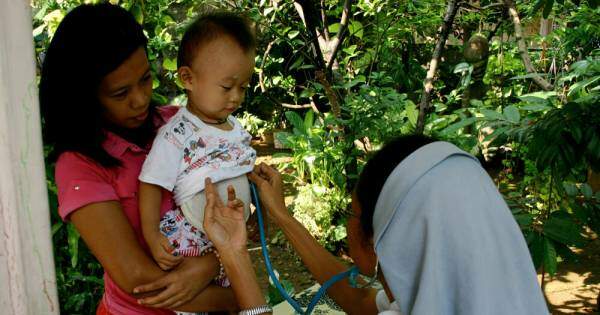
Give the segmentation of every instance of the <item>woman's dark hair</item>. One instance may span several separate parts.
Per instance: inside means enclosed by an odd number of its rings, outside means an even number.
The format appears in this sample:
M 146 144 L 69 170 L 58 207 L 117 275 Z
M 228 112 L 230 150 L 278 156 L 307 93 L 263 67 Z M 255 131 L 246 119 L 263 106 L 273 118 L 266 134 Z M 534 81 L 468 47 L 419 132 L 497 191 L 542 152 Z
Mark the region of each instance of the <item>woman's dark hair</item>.
M 204 14 L 200 16 L 188 26 L 184 34 L 179 47 L 177 63 L 179 67 L 186 66 L 191 67 L 193 61 L 200 47 L 220 36 L 226 35 L 231 37 L 240 47 L 246 53 L 255 49 L 257 44 L 255 36 L 252 30 L 248 19 L 239 14 L 231 12 L 218 11 Z
M 65 16 L 56 31 L 47 50 L 42 67 L 39 95 L 44 124 L 44 143 L 55 145 L 51 156 L 55 158 L 65 151 L 73 151 L 84 154 L 106 167 L 119 165 L 118 160 L 108 154 L 102 147 L 105 136 L 106 123 L 103 118 L 103 107 L 98 99 L 98 87 L 105 76 L 116 69 L 140 47 L 146 49 L 147 41 L 142 28 L 130 13 L 118 6 L 107 3 L 92 5 L 82 5 L 75 8 Z M 139 132 L 154 132 L 153 128 L 141 128 Z M 151 116 L 154 112 L 151 105 Z
M 373 234 L 373 216 L 379 195 L 387 179 L 394 169 L 407 157 L 415 151 L 423 146 L 436 141 L 434 139 L 420 135 L 409 135 L 399 137 L 387 143 L 368 160 L 361 173 L 355 188 L 355 194 L 361 209 L 360 221 L 362 229 L 366 236 L 371 237 Z

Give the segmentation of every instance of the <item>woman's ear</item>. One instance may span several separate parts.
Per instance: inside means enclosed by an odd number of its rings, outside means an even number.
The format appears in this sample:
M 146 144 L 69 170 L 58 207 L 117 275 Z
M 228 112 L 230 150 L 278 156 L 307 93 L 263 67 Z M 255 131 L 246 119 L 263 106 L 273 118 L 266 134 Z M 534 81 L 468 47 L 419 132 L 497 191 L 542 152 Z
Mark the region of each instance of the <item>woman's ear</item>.
M 178 68 L 178 76 L 180 81 L 186 90 L 192 90 L 193 80 L 193 73 L 191 68 L 187 66 L 183 66 Z

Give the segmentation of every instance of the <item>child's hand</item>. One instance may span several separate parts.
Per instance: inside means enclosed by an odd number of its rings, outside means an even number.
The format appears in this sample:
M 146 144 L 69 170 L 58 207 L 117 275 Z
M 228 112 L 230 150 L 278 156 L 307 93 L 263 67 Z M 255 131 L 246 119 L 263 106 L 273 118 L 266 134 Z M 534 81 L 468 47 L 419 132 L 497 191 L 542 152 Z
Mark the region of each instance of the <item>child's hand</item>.
M 154 259 L 162 270 L 169 270 L 173 268 L 179 264 L 182 260 L 184 256 L 175 256 L 173 253 L 175 249 L 173 247 L 170 243 L 167 237 L 157 231 L 153 236 L 149 243 L 150 250 Z

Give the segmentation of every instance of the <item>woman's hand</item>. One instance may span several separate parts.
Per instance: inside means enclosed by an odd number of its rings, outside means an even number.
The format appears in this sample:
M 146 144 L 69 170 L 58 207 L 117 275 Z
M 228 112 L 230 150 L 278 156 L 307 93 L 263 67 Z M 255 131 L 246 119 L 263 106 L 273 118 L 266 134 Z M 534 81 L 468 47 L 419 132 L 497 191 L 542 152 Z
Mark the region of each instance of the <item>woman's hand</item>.
M 204 217 L 204 228 L 207 235 L 219 252 L 245 250 L 247 243 L 247 235 L 246 224 L 244 216 L 244 203 L 235 197 L 235 191 L 232 186 L 228 186 L 228 199 L 227 204 L 223 203 L 210 179 L 208 177 L 205 181 L 205 189 L 206 203 Z
M 209 255 L 202 257 L 190 257 L 182 261 L 177 267 L 167 274 L 160 278 L 148 284 L 142 285 L 134 288 L 134 294 L 142 294 L 163 289 L 158 294 L 140 299 L 137 302 L 148 307 L 174 309 L 191 301 L 197 295 L 204 290 L 206 286 L 210 283 L 210 278 L 206 281 L 198 281 L 198 277 L 194 276 L 199 272 L 211 272 L 207 268 L 215 269 L 217 262 L 215 257 Z M 205 263 L 207 259 L 214 259 L 214 264 Z
M 257 186 L 262 207 L 267 210 L 272 217 L 276 222 L 282 217 L 288 216 L 290 215 L 285 205 L 283 193 L 283 185 L 280 173 L 275 169 L 264 163 L 255 166 L 253 172 L 248 175 L 249 179 Z

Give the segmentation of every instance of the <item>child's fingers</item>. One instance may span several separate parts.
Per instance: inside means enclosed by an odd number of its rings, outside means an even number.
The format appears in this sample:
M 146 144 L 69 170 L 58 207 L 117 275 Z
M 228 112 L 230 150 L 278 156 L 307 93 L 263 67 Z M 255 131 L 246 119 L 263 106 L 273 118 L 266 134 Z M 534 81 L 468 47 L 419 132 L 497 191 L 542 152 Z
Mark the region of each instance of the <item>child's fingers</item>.
M 168 264 L 162 263 L 164 262 L 157 261 L 157 263 L 162 270 L 164 271 L 168 271 L 172 269 L 174 267 Z
M 175 250 L 175 248 L 168 239 L 167 237 L 162 237 L 159 242 L 160 245 L 165 252 L 172 255 Z
M 183 260 L 183 256 L 177 255 L 177 256 L 163 252 L 157 259 L 158 263 L 163 265 L 170 269 L 176 266 Z
M 160 244 L 163 250 L 160 254 L 160 256 L 159 257 L 162 263 L 171 266 L 177 265 L 183 258 L 182 256 L 177 255 L 174 248 L 166 237 L 162 239 L 161 238 Z

